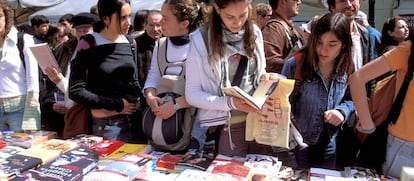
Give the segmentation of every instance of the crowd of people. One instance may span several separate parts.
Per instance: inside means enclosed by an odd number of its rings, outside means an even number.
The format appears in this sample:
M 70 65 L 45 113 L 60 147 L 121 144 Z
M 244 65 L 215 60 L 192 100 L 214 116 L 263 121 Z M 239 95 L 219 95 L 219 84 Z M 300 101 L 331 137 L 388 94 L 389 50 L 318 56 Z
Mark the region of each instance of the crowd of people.
M 165 122 L 182 110 L 186 110 L 191 118 L 191 140 L 182 143 L 185 148 L 203 149 L 213 141 L 214 153 L 230 156 L 244 156 L 248 153 L 258 153 L 276 156 L 286 165 L 296 168 L 318 167 L 341 170 L 345 166 L 361 166 L 374 169 L 385 175 L 399 177 L 402 166 L 414 166 L 414 124 L 412 108 L 414 104 L 414 84 L 409 85 L 399 116 L 393 123 L 386 125 L 388 138 L 379 144 L 386 145 L 386 157 L 382 160 L 368 155 L 376 151 L 366 147 L 358 139 L 358 133 L 371 134 L 377 131 L 368 107 L 368 101 L 372 94 L 376 83 L 389 75 L 397 73 L 397 86 L 412 73 L 414 56 L 409 28 L 405 19 L 398 16 L 390 17 L 384 24 L 381 33 L 368 23 L 366 14 L 360 10 L 361 0 L 328 0 L 329 13 L 316 16 L 301 28 L 291 20 L 300 13 L 301 0 L 269 0 L 269 3 L 254 3 L 250 0 L 216 0 L 209 2 L 190 0 L 165 0 L 160 10 L 140 10 L 132 13 L 129 0 L 99 0 L 90 12 L 63 15 L 57 23 L 51 22 L 43 15 L 34 16 L 30 21 L 30 25 L 14 26 L 13 11 L 6 2 L 0 1 L 0 131 L 12 130 L 18 132 L 33 130 L 45 130 L 56 131 L 59 137 L 63 137 L 65 126 L 65 115 L 75 105 L 85 106 L 91 115 L 88 121 L 90 128 L 86 133 L 131 143 L 152 143 L 182 141 L 158 136 L 147 137 L 156 129 L 145 127 L 144 110 L 149 110 L 156 117 Z M 248 105 L 243 99 L 227 96 L 222 89 L 231 86 L 235 86 L 252 95 L 260 82 L 275 78 L 275 73 L 297 80 L 290 99 L 291 118 L 307 146 L 288 150 L 245 140 L 246 114 L 261 111 Z M 47 42 L 55 57 L 59 67 L 47 67 L 43 73 L 28 47 Z M 65 97 L 65 104 L 55 100 L 58 95 Z M 162 130 L 185 135 L 168 127 Z M 154 120 L 154 127 L 161 123 Z M 130 17 L 135 12 L 133 23 Z M 176 151 L 176 146 L 169 151 Z

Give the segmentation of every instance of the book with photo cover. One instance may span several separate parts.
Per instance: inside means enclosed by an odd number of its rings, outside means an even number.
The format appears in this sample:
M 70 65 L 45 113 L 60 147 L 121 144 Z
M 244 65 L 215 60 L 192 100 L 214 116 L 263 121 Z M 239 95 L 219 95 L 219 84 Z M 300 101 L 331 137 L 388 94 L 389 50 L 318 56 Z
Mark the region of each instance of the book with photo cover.
M 6 158 L 6 161 L 0 163 L 0 180 L 8 180 L 12 178 L 17 174 L 21 173 L 30 169 L 38 167 L 42 162 L 42 160 L 38 158 L 34 157 L 19 155 L 16 154 Z
M 157 169 L 166 170 L 175 170 L 175 168 L 177 164 L 184 156 L 185 155 L 179 154 L 174 155 L 167 153 L 165 153 L 165 154 L 157 159 L 156 160 L 156 165 L 155 165 Z
M 56 68 L 57 71 L 61 72 L 60 67 L 57 62 L 55 57 L 52 51 L 47 43 L 39 43 L 41 44 L 36 44 L 29 47 L 29 48 L 37 61 L 42 71 L 46 74 L 45 70 L 47 66 L 48 67 L 52 67 Z
M 238 161 L 234 159 L 224 157 L 220 155 L 218 155 L 212 162 L 206 171 L 214 174 L 225 175 L 230 175 L 235 178 L 239 180 L 248 180 L 248 177 L 250 172 L 250 168 L 246 166 L 243 165 L 243 162 Z
M 36 170 L 31 169 L 27 171 L 20 174 L 18 174 L 10 181 L 67 181 L 60 178 L 56 177 L 52 175 L 46 175 Z
M 214 159 L 215 158 L 211 156 L 203 153 L 188 151 L 184 156 L 176 165 L 175 168 L 177 170 L 184 170 L 189 168 L 198 169 L 204 171 L 206 171 L 211 164 Z
M 246 159 L 244 162 L 244 166 L 246 166 L 250 168 L 250 175 L 260 174 L 265 175 L 273 176 L 277 176 L 279 172 L 282 165 L 282 162 L 277 159 L 279 158 L 271 156 L 260 154 L 248 154 L 246 155 Z
M 95 145 L 103 141 L 103 137 L 93 135 L 83 134 L 79 134 L 69 139 L 66 140 L 71 141 L 72 141 L 82 146 L 90 148 Z
M 228 87 L 224 88 L 223 89 L 226 95 L 235 97 L 240 98 L 246 101 L 247 104 L 256 109 L 261 110 L 267 99 L 273 92 L 276 88 L 278 86 L 279 80 L 280 79 L 276 79 L 272 80 L 266 81 L 261 81 L 253 94 L 254 95 L 250 95 L 241 89 L 237 86 Z

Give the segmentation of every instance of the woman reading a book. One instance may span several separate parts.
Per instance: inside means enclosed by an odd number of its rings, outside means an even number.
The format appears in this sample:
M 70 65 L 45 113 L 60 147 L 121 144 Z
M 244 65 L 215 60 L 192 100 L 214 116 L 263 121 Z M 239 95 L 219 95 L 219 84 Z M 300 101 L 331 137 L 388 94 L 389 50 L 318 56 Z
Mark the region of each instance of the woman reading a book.
M 246 116 L 248 112 L 258 111 L 257 109 L 250 106 L 242 99 L 225 95 L 223 91 L 224 87 L 238 86 L 244 91 L 252 95 L 256 88 L 260 80 L 261 75 L 265 75 L 265 60 L 263 48 L 263 41 L 261 31 L 253 22 L 251 0 L 216 0 L 213 4 L 213 9 L 207 26 L 202 28 L 190 35 L 191 42 L 190 48 L 187 58 L 186 71 L 186 98 L 188 103 L 198 108 L 198 119 L 195 124 L 200 124 L 201 127 L 206 129 L 210 127 L 209 131 L 216 130 L 216 153 L 224 154 L 230 156 L 245 156 L 248 151 L 248 144 L 245 140 L 245 134 Z M 265 78 L 270 76 L 262 76 Z
M 79 41 L 77 54 L 75 58 L 71 63 L 71 73 L 69 83 L 69 95 L 74 101 L 91 109 L 92 119 L 92 134 L 106 138 L 104 139 L 118 140 L 126 142 L 133 142 L 133 133 L 140 130 L 132 130 L 132 125 L 136 125 L 138 120 L 134 118 L 133 114 L 135 113 L 139 104 L 141 93 L 138 83 L 136 62 L 134 60 L 134 56 L 131 39 L 125 36 L 131 24 L 130 20 L 131 8 L 129 0 L 99 0 L 97 4 L 99 12 L 99 17 L 101 21 L 99 31 L 86 35 Z
M 301 51 L 287 61 L 282 70 L 282 74 L 297 81 L 294 92 L 291 96 L 290 100 L 292 107 L 292 122 L 296 122 L 299 131 L 302 135 L 305 143 L 309 145 L 307 148 L 300 149 L 295 151 L 296 160 L 299 168 L 319 167 L 332 169 L 336 169 L 336 137 L 338 129 L 354 110 L 354 106 L 352 102 L 347 84 L 347 78 L 352 70 L 352 55 L 351 51 L 352 41 L 350 34 L 350 24 L 346 17 L 340 13 L 330 13 L 321 17 L 312 28 L 308 43 Z

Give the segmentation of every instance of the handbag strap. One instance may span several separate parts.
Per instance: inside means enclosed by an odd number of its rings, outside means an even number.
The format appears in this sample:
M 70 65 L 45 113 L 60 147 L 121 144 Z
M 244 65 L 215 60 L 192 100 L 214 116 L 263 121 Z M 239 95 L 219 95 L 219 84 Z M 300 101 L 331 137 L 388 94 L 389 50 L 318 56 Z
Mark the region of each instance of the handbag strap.
M 388 115 L 386 120 L 386 124 L 389 124 L 391 121 L 393 124 L 397 124 L 396 123 L 401 111 L 402 105 L 404 101 L 408 88 L 410 82 L 413 76 L 414 68 L 414 63 L 410 60 L 408 72 L 406 74 L 403 82 L 395 100 Z
M 242 55 L 241 56 L 241 57 L 235 74 L 232 81 L 231 85 L 234 86 L 239 86 L 241 82 L 243 75 L 247 67 L 248 60 L 246 56 Z

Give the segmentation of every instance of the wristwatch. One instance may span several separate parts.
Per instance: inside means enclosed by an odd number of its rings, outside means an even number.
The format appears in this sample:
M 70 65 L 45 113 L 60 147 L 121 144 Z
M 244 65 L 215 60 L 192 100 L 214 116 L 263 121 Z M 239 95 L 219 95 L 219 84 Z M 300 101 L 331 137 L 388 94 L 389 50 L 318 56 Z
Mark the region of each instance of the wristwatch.
M 175 101 L 175 98 L 172 99 L 173 103 L 173 109 L 177 111 L 181 108 L 181 105 Z

